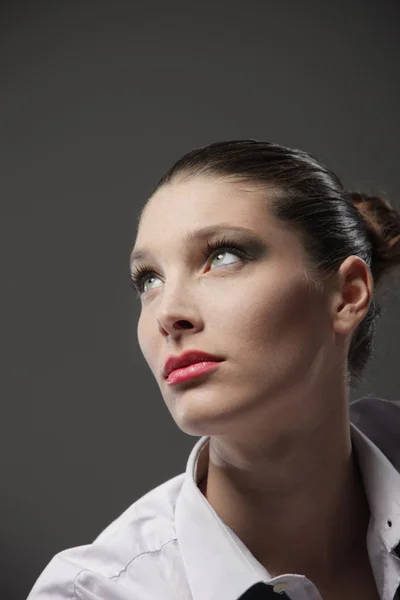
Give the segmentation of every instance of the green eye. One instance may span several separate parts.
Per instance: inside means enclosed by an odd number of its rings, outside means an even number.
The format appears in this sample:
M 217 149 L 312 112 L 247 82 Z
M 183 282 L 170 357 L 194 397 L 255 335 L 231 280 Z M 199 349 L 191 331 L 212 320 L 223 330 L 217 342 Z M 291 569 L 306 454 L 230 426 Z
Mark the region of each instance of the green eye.
M 218 252 L 218 254 L 213 258 L 211 262 L 212 262 L 217 259 L 218 259 L 222 256 L 227 255 L 225 254 L 230 254 L 234 256 L 236 255 L 232 252 L 226 251 L 221 251 L 223 252 Z M 225 263 L 226 264 L 231 264 L 232 260 L 231 262 Z M 235 261 L 234 261 L 232 262 L 237 262 Z M 219 265 L 218 265 L 216 266 L 221 266 Z

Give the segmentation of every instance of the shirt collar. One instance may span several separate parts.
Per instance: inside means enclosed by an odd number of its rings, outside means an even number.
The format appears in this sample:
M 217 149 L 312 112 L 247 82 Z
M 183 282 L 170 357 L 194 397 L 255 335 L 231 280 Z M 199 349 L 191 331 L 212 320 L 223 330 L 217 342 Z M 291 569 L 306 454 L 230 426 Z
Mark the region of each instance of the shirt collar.
M 258 562 L 236 534 L 223 521 L 211 506 L 198 488 L 198 484 L 207 472 L 210 436 L 203 436 L 197 441 L 188 458 L 185 478 L 176 505 L 175 520 L 177 537 L 191 590 L 194 600 L 214 600 L 216 596 L 221 600 L 229 600 L 240 597 L 247 589 L 262 581 L 275 584 L 284 579 L 284 575 L 273 578 L 263 566 Z M 370 507 L 371 517 L 368 535 L 369 545 L 374 531 L 380 536 L 385 549 L 390 554 L 400 542 L 400 474 L 377 445 L 372 442 L 361 430 L 350 421 L 351 438 L 358 460 L 366 493 Z
M 375 529 L 379 531 L 383 542 L 388 552 L 392 552 L 400 541 L 400 474 L 391 463 L 382 451 L 357 427 L 350 422 L 353 446 L 357 454 L 365 490 L 369 505 L 371 516 L 374 522 Z

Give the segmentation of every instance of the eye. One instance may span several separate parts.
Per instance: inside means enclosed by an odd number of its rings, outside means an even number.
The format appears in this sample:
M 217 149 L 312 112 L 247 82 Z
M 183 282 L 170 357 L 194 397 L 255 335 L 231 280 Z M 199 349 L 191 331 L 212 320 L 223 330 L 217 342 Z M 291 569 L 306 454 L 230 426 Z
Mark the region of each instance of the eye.
M 221 238 L 212 242 L 207 242 L 207 250 L 204 254 L 206 258 L 211 258 L 211 263 L 215 260 L 226 254 L 230 254 L 242 260 L 249 260 L 249 255 L 245 252 L 243 248 L 236 243 L 225 238 Z M 226 262 L 221 262 L 215 266 L 224 266 L 233 262 L 238 262 L 233 260 Z
M 237 253 L 236 255 L 233 251 L 223 250 L 222 251 L 218 251 L 218 252 L 211 261 L 212 265 L 213 261 L 218 260 L 225 255 L 229 255 L 233 256 L 237 258 Z M 231 260 L 226 262 L 222 261 L 218 264 L 215 266 L 223 266 L 226 264 L 231 264 L 232 262 L 236 262 L 235 260 Z
M 152 275 L 146 276 L 143 279 L 143 287 L 148 289 L 144 289 L 144 291 L 148 291 L 154 288 L 155 287 L 160 287 L 160 285 L 153 285 L 155 280 L 160 279 L 155 276 L 156 275 L 150 274 Z
M 145 283 L 150 281 L 150 285 L 157 277 L 148 267 L 139 264 L 136 268 L 131 274 L 130 279 L 130 284 L 135 290 L 138 296 L 145 292 L 149 290 L 149 283 Z M 144 289 L 147 287 L 148 289 Z

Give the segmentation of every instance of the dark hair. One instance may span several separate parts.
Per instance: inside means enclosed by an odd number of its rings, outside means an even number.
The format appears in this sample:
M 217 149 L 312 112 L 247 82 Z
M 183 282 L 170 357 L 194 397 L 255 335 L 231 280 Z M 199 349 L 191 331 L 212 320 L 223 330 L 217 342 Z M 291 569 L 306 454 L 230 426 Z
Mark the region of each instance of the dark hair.
M 309 153 L 272 143 L 249 139 L 218 142 L 194 149 L 178 160 L 160 180 L 153 192 L 173 180 L 180 180 L 203 175 L 245 181 L 255 184 L 264 184 L 276 191 L 272 196 L 269 207 L 275 217 L 295 227 L 302 237 L 309 262 L 308 268 L 313 281 L 320 282 L 338 270 L 342 262 L 350 255 L 356 255 L 365 261 L 371 271 L 375 287 L 384 274 L 400 264 L 400 215 L 387 201 L 375 196 L 346 191 L 338 177 Z M 349 349 L 347 371 L 348 385 L 353 386 L 359 383 L 363 372 L 373 352 L 377 319 L 382 312 L 374 293 L 367 313 L 354 332 Z

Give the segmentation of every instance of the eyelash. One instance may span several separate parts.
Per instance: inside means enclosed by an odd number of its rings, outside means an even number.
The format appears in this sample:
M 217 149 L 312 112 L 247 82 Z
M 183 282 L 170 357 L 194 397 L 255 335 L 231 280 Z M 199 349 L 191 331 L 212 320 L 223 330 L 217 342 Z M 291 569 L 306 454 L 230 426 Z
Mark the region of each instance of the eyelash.
M 220 252 L 230 252 L 245 260 L 250 258 L 244 250 L 241 245 L 224 237 L 211 242 L 207 242 L 207 250 L 202 252 L 206 258 L 213 254 L 217 254 L 217 250 Z M 130 284 L 136 292 L 139 297 L 142 292 L 142 285 L 145 277 L 154 273 L 148 267 L 142 264 L 139 264 L 132 273 L 130 277 Z

